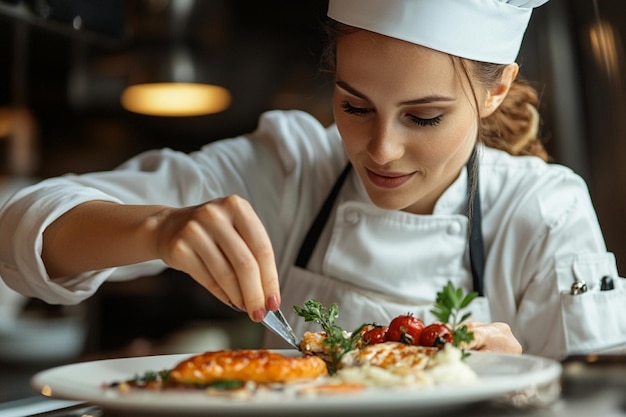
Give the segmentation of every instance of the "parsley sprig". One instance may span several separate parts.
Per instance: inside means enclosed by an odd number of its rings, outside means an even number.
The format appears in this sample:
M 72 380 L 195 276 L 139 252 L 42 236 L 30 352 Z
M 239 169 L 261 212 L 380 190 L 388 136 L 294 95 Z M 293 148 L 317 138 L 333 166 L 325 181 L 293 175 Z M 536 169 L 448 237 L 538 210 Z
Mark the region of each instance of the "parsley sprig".
M 475 291 L 465 294 L 462 288 L 456 288 L 449 280 L 447 284 L 439 293 L 438 291 L 434 307 L 431 311 L 437 319 L 444 323 L 448 324 L 453 331 L 453 344 L 458 347 L 463 343 L 468 343 L 473 340 L 474 334 L 462 323 L 470 317 L 471 313 L 463 311 L 478 295 Z
M 360 339 L 361 331 L 365 325 L 363 325 L 351 333 L 346 333 L 341 327 L 336 324 L 336 320 L 339 316 L 339 309 L 337 304 L 332 304 L 326 309 L 318 300 L 312 299 L 304 302 L 304 307 L 294 306 L 294 310 L 297 315 L 304 318 L 307 322 L 314 322 L 320 325 L 326 334 L 324 345 L 328 347 L 329 357 L 327 361 L 327 366 L 330 374 L 335 373 L 341 360 L 346 353 L 357 348 L 357 344 Z

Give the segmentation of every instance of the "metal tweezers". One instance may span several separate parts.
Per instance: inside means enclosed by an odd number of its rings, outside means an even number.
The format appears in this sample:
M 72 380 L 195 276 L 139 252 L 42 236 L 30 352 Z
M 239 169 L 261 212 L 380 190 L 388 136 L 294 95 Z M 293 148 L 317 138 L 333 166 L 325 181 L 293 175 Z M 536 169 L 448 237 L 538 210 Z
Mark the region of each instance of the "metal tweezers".
M 262 322 L 263 325 L 279 336 L 287 343 L 295 349 L 300 350 L 298 340 L 293 330 L 280 310 L 269 311 L 266 315 Z
M 298 339 L 280 309 L 273 311 L 269 311 L 261 322 L 264 326 L 283 339 L 288 344 L 295 349 L 300 350 Z M 241 312 L 241 310 L 233 305 L 229 305 L 234 309 Z

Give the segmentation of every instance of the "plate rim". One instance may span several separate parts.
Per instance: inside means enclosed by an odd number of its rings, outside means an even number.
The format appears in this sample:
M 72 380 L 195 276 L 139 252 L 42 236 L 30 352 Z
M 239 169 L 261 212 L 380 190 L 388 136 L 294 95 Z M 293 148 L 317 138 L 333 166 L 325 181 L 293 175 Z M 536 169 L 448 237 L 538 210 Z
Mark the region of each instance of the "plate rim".
M 511 378 L 511 373 L 486 379 L 479 385 L 440 385 L 432 387 L 417 387 L 410 390 L 412 395 L 408 396 L 405 389 L 367 388 L 364 393 L 347 396 L 326 395 L 310 397 L 300 396 L 286 402 L 237 400 L 208 396 L 201 391 L 168 393 L 145 391 L 122 395 L 102 388 L 103 381 L 95 381 L 81 390 L 74 386 L 71 393 L 69 387 L 51 380 L 58 375 L 83 368 L 134 363 L 138 366 L 139 362 L 154 363 L 153 367 L 144 370 L 155 370 L 157 363 L 172 365 L 196 353 L 162 354 L 145 356 L 104 359 L 61 365 L 41 371 L 31 377 L 31 386 L 40 393 L 50 388 L 52 392 L 49 397 L 53 398 L 87 402 L 111 410 L 148 413 L 163 415 L 174 411 L 178 414 L 228 415 L 233 414 L 251 416 L 266 414 L 271 411 L 273 415 L 310 412 L 313 406 L 316 414 L 328 412 L 354 411 L 356 402 L 364 412 L 359 414 L 379 413 L 383 407 L 386 412 L 398 412 L 419 406 L 432 410 L 497 398 L 508 393 L 551 383 L 561 377 L 562 364 L 552 359 L 527 354 L 519 355 L 499 353 L 473 352 L 468 361 L 472 367 L 482 360 L 524 361 L 536 365 L 537 369 Z M 273 351 L 289 355 L 298 354 L 296 350 L 286 349 Z M 385 393 L 383 401 L 375 395 Z

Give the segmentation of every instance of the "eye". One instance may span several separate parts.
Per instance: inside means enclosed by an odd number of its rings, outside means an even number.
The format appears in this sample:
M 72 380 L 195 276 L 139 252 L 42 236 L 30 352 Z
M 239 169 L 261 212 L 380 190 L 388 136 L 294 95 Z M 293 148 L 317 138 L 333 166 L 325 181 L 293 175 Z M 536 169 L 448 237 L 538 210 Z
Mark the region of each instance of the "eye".
M 410 115 L 408 116 L 413 124 L 423 127 L 431 126 L 435 126 L 439 125 L 442 119 L 442 116 L 438 116 L 431 118 L 421 118 L 416 116 Z
M 368 108 L 353 107 L 349 102 L 345 101 L 341 103 L 341 107 L 346 114 L 355 115 L 359 116 L 364 115 L 370 112 L 372 110 Z

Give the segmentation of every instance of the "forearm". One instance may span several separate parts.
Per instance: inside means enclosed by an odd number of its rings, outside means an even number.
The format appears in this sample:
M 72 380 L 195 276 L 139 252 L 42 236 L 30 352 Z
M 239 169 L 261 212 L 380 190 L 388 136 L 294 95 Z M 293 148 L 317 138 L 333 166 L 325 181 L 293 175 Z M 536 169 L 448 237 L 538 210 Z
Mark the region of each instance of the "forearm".
M 79 205 L 66 213 L 47 227 L 43 235 L 42 259 L 51 278 L 73 275 L 79 273 L 141 262 L 157 258 L 156 237 L 157 226 L 168 208 L 161 206 L 146 206 L 124 205 L 101 201 L 94 201 Z
M 42 259 L 49 276 L 55 278 L 158 259 L 170 267 L 187 273 L 223 302 L 246 310 L 253 320 L 261 321 L 268 310 L 276 310 L 280 305 L 280 293 L 272 244 L 263 224 L 248 201 L 236 195 L 232 195 L 196 205 L 177 209 L 165 206 L 128 205 L 99 201 L 80 204 L 64 214 L 47 227 L 43 234 Z

